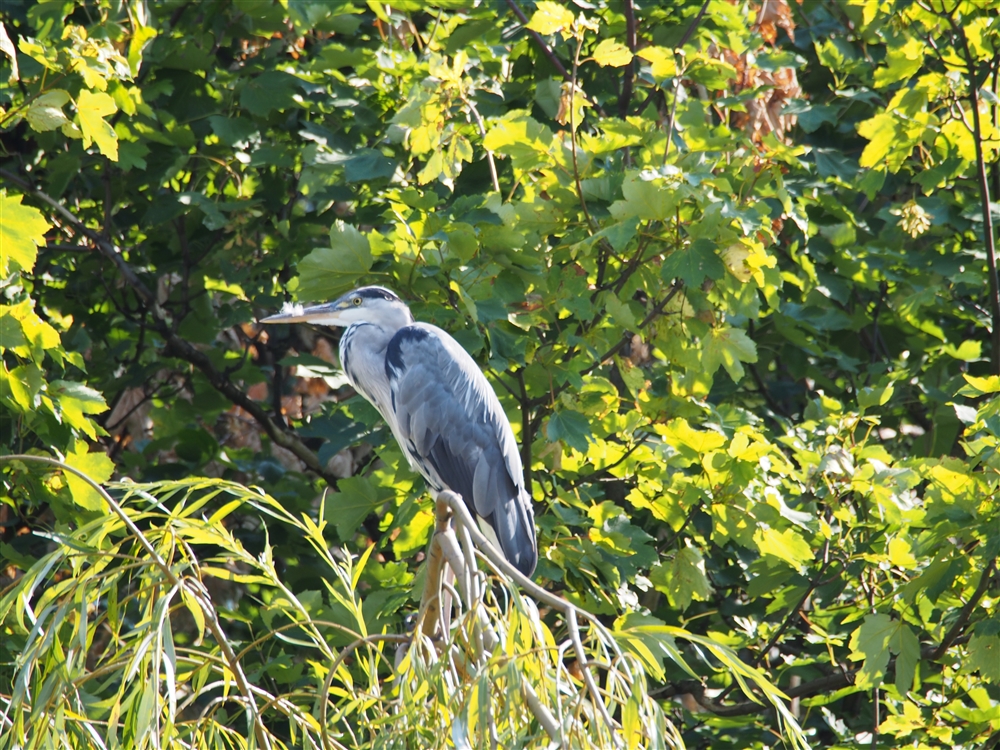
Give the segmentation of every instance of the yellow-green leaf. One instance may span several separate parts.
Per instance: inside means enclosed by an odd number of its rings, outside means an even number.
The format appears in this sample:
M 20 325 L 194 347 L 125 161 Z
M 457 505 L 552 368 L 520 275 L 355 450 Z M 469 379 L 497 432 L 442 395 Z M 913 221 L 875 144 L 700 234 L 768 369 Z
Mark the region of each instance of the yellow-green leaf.
M 81 383 L 61 380 L 55 380 L 50 383 L 48 391 L 51 397 L 58 402 L 59 409 L 66 424 L 75 429 L 79 429 L 92 439 L 96 439 L 97 435 L 96 424 L 86 415 L 102 413 L 108 408 L 103 396 L 95 390 Z
M 29 271 L 33 269 L 37 255 L 36 246 L 44 244 L 44 235 L 51 226 L 38 209 L 20 204 L 24 196 L 20 195 L 7 196 L 6 191 L 0 191 L 0 276 L 6 277 L 9 273 L 11 262 L 20 270 Z
M 69 93 L 62 89 L 55 89 L 36 98 L 26 112 L 25 117 L 32 129 L 39 132 L 51 131 L 70 122 L 61 108 L 71 99 Z
M 792 529 L 787 529 L 781 532 L 771 528 L 761 528 L 756 531 L 753 537 L 762 554 L 775 557 L 788 563 L 797 570 L 803 569 L 805 565 L 813 560 L 814 556 L 811 547 L 799 533 Z
M 956 394 L 971 397 L 1000 392 L 1000 376 L 995 376 L 979 377 L 963 374 L 963 376 L 967 383 Z
M 96 483 L 100 484 L 107 481 L 112 475 L 114 471 L 114 464 L 104 452 L 88 453 L 85 445 L 81 444 L 75 451 L 67 454 L 65 460 L 67 464 L 85 474 Z M 105 503 L 100 494 L 84 480 L 70 472 L 64 472 L 74 502 L 87 510 L 98 511 L 106 509 Z
M 885 60 L 886 65 L 877 69 L 874 74 L 875 88 L 882 88 L 898 81 L 908 79 L 917 73 L 923 64 L 925 44 L 914 37 L 909 39 L 902 45 L 888 48 Z
M 594 51 L 592 56 L 594 61 L 603 67 L 605 66 L 620 67 L 627 65 L 632 61 L 633 55 L 627 46 L 611 39 L 604 39 L 597 47 Z
M 897 537 L 890 540 L 888 546 L 888 555 L 890 563 L 894 566 L 904 568 L 911 568 L 916 566 L 917 561 L 915 557 L 912 553 L 910 543 L 901 537 Z
M 643 49 L 636 53 L 638 57 L 651 63 L 651 74 L 655 80 L 660 81 L 676 75 L 676 64 L 673 52 L 663 47 L 651 46 Z
M 536 10 L 526 27 L 543 35 L 556 33 L 572 26 L 574 19 L 573 13 L 562 5 L 548 0 L 540 0 L 536 6 Z
M 89 147 L 92 142 L 96 144 L 103 155 L 114 161 L 118 161 L 118 140 L 117 135 L 109 123 L 105 121 L 104 117 L 113 114 L 117 111 L 117 106 L 111 96 L 102 92 L 95 93 L 85 90 L 80 93 L 77 102 L 77 119 L 83 135 L 84 147 Z

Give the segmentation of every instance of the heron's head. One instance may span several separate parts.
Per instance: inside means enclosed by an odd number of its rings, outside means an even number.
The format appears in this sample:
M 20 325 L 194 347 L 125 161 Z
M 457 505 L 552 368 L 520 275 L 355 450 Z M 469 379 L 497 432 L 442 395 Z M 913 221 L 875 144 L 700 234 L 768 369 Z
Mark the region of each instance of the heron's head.
M 393 292 L 383 287 L 375 286 L 357 288 L 330 303 L 305 307 L 298 305 L 286 305 L 281 313 L 264 318 L 261 323 L 307 323 L 319 325 L 347 327 L 355 323 L 372 323 L 390 329 L 397 329 L 414 321 L 406 304 Z

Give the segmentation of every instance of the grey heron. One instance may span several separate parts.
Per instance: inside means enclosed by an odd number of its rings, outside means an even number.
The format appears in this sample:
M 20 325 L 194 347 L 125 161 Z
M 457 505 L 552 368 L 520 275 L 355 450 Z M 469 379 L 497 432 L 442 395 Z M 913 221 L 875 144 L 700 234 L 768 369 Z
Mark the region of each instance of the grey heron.
M 345 375 L 356 391 L 375 406 L 390 428 L 412 468 L 418 471 L 436 493 L 447 488 L 459 494 L 507 559 L 524 574 L 531 576 L 537 561 L 537 546 L 531 499 L 524 486 L 521 460 L 511 427 L 493 389 L 470 355 L 447 332 L 430 324 L 415 322 L 407 305 L 395 293 L 383 287 L 369 286 L 353 290 L 333 302 L 307 307 L 293 306 L 263 319 L 263 323 L 309 323 L 317 325 L 346 327 L 340 342 L 340 360 Z

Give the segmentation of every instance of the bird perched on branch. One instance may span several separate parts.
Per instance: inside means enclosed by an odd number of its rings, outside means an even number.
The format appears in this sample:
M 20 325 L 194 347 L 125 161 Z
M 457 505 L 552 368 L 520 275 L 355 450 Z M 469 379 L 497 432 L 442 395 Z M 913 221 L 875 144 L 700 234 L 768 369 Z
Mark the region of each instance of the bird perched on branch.
M 415 322 L 406 304 L 392 290 L 370 285 L 353 290 L 333 302 L 309 307 L 287 306 L 281 313 L 262 319 L 264 323 L 302 323 L 346 327 L 340 342 L 340 363 L 351 385 L 381 413 L 412 467 L 424 477 L 435 493 L 447 488 L 459 494 L 506 558 L 525 575 L 531 575 L 537 562 L 537 547 L 531 499 L 524 486 L 521 460 L 511 427 L 491 386 L 468 353 L 447 333 L 436 326 Z

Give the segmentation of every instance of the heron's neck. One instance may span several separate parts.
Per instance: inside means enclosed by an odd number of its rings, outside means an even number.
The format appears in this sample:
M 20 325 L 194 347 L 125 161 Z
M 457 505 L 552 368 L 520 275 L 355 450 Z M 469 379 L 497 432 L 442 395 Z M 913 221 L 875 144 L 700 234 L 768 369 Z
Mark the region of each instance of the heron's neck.
M 353 387 L 379 410 L 384 416 L 386 407 L 391 402 L 387 379 L 385 375 L 385 352 L 390 340 L 398 328 L 390 330 L 383 324 L 368 322 L 356 322 L 346 328 L 340 342 L 340 358 L 342 369 Z

